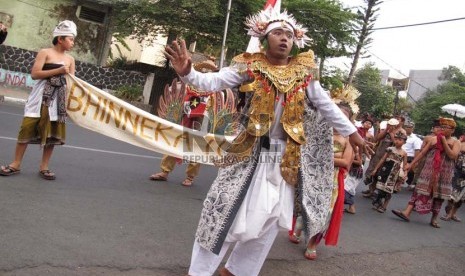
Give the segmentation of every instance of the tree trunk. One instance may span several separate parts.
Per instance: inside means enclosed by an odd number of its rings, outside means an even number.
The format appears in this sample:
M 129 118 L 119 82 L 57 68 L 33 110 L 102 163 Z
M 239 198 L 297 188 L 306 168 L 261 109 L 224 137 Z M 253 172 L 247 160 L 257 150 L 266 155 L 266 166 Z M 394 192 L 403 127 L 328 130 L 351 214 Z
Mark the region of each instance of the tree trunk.
M 372 14 L 372 10 L 375 5 L 377 0 L 368 0 L 367 2 L 367 6 L 363 20 L 362 30 L 361 30 L 358 43 L 354 54 L 354 58 L 352 64 L 349 74 L 348 79 L 348 85 L 351 85 L 355 74 L 360 56 L 361 51 L 365 44 L 369 31 L 369 25 Z
M 321 78 L 322 73 L 323 73 L 325 58 L 321 58 L 320 60 L 319 69 L 319 77 Z

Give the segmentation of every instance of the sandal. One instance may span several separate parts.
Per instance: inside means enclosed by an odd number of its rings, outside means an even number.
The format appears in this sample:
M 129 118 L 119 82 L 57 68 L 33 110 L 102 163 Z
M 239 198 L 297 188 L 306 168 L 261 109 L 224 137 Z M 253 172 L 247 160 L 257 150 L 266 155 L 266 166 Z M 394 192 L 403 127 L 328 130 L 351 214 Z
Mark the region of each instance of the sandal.
M 345 207 L 344 212 L 350 214 L 354 214 L 357 212 L 353 211 L 349 210 L 351 209 L 346 208 Z
M 444 221 L 449 221 L 452 219 L 450 217 L 446 216 L 441 216 L 440 219 Z
M 161 172 L 151 175 L 149 179 L 153 181 L 167 181 L 168 173 L 166 172 Z
M 188 176 L 182 183 L 183 186 L 189 187 L 193 185 L 193 179 L 195 178 Z
M 307 248 L 304 254 L 304 257 L 309 260 L 315 260 L 317 258 L 316 249 L 309 249 Z
M 55 174 L 51 171 L 47 169 L 48 170 L 41 170 L 40 169 L 39 174 L 43 179 L 48 180 L 55 180 L 56 178 Z
M 436 222 L 430 222 L 430 225 L 435 228 L 441 228 L 439 224 Z
M 392 210 L 392 213 L 399 217 L 400 218 L 407 222 L 410 222 L 410 220 L 407 216 L 402 213 L 402 211 L 398 210 Z
M 9 165 L 5 166 L 1 166 L 0 173 L 0 175 L 4 176 L 8 176 L 21 173 L 20 172 L 20 169 L 17 169 Z
M 377 208 L 377 211 L 380 213 L 385 213 L 386 209 L 385 208 L 381 206 L 382 207 Z
M 456 222 L 461 222 L 462 220 L 456 216 L 455 215 L 451 217 L 452 220 Z
M 363 194 L 362 193 L 362 197 L 367 198 L 371 198 L 374 194 L 370 192 L 367 193 Z
M 290 242 L 294 243 L 295 244 L 299 244 L 300 242 L 300 237 L 298 236 L 294 233 L 291 235 L 289 235 L 289 238 Z

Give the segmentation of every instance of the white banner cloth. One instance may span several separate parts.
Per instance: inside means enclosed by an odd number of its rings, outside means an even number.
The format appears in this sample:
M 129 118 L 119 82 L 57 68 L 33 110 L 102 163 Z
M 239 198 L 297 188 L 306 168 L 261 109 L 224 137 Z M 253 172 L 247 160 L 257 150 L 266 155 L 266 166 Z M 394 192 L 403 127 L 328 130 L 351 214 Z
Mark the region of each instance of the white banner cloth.
M 197 131 L 173 123 L 135 107 L 120 99 L 87 83 L 73 75 L 67 75 L 67 114 L 77 125 L 121 141 L 156 152 L 169 155 L 189 161 L 212 165 L 214 159 L 218 158 L 226 153 L 221 149 L 229 144 L 224 136 Z

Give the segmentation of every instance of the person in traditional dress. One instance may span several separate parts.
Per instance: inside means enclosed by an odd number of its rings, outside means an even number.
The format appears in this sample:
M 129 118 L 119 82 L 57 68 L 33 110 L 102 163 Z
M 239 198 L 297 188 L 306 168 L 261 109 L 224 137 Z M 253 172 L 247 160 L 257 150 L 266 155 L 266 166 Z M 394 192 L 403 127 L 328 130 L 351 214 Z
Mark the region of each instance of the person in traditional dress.
M 333 187 L 331 194 L 331 205 L 328 211 L 329 214 L 327 223 L 323 231 L 311 237 L 307 243 L 307 247 L 304 253 L 304 257 L 309 260 L 315 260 L 317 257 L 316 249 L 323 236 L 326 240 L 325 244 L 334 246 L 337 245 L 340 226 L 341 226 L 343 209 L 345 201 L 344 180 L 351 165 L 354 158 L 354 153 L 353 148 L 350 144 L 349 139 L 340 135 L 337 130 L 333 130 L 333 141 L 334 167 Z M 292 234 L 289 238 L 292 243 L 298 244 L 301 238 L 303 227 L 302 221 L 301 206 L 295 206 L 295 210 L 297 210 L 297 221 Z M 352 111 L 349 105 L 343 102 L 337 104 L 348 118 L 352 118 Z M 301 204 L 298 199 L 295 204 Z M 297 197 L 301 196 L 298 192 Z
M 434 139 L 430 139 L 421 151 L 406 168 L 408 170 L 415 165 L 422 157 L 426 155 L 425 163 L 423 168 L 420 173 L 417 183 L 409 202 L 404 210 L 391 210 L 394 214 L 405 221 L 410 221 L 410 215 L 413 210 L 420 214 L 432 213 L 430 225 L 435 228 L 440 228 L 437 220 L 442 204 L 444 200 L 449 200 L 452 192 L 452 179 L 454 172 L 454 164 L 460 150 L 460 144 L 458 140 L 452 137 L 454 131 L 457 123 L 451 118 L 440 118 L 439 123 L 442 130 Z
M 345 193 L 344 200 L 344 204 L 348 204 L 348 207 L 344 209 L 344 212 L 351 214 L 355 214 L 356 212 L 355 201 L 356 189 L 363 180 L 363 156 L 359 149 L 355 145 L 354 149 L 354 159 L 352 162 L 349 172 L 344 181 L 344 189 Z
M 433 119 L 433 125 L 432 125 L 430 134 L 424 137 L 423 140 L 420 150 L 420 151 L 432 140 L 436 139 L 437 134 L 441 131 L 442 131 L 442 129 L 439 124 L 439 119 L 435 119 L 434 121 Z M 419 172 L 422 170 L 425 163 L 426 156 L 427 155 L 423 156 L 411 170 L 415 171 L 414 172 L 414 176 L 412 181 L 413 189 L 409 189 L 409 190 L 413 191 L 419 177 Z
M 207 103 L 210 96 L 205 93 L 201 94 L 193 89 L 186 86 L 186 91 L 183 100 L 182 117 L 181 124 L 186 127 L 198 130 L 201 130 L 193 124 L 198 123 L 197 125 L 201 125 Z M 182 163 L 181 159 L 165 154 L 162 158 L 160 165 L 160 172 L 154 173 L 148 178 L 153 181 L 167 181 L 169 175 L 174 169 L 176 165 Z M 200 168 L 200 163 L 194 162 L 188 162 L 187 167 L 185 171 L 186 177 L 181 184 L 186 187 L 189 187 L 193 185 L 195 177 L 199 174 Z M 195 70 L 205 73 L 218 71 L 218 68 L 214 62 L 210 60 L 205 61 L 194 64 Z M 166 103 L 166 105 L 175 105 L 175 103 Z M 178 85 L 177 83 L 173 83 L 173 85 Z M 198 110 L 194 112 L 193 110 Z
M 25 116 L 20 127 L 13 161 L 9 165 L 1 166 L 0 175 L 5 176 L 10 176 L 20 173 L 21 163 L 28 144 L 40 144 L 43 148 L 43 153 L 39 169 L 39 175 L 46 180 L 53 180 L 56 178 L 55 173 L 49 169 L 49 163 L 55 145 L 64 145 L 65 139 L 66 99 L 65 95 L 66 91 L 66 83 L 65 74 L 75 74 L 75 61 L 73 57 L 65 53 L 73 48 L 75 36 L 77 35 L 76 23 L 66 20 L 59 23 L 56 27 L 53 32 L 52 48 L 41 49 L 38 53 L 31 71 L 31 77 L 36 80 L 39 80 L 34 86 L 29 96 L 25 106 Z
M 407 163 L 407 153 L 402 147 L 405 143 L 407 137 L 404 132 L 399 131 L 394 136 L 394 146 L 388 147 L 385 154 L 375 167 L 371 175 L 374 179 L 377 191 L 376 197 L 373 201 L 373 208 L 383 214 L 386 210 L 393 193 L 395 192 L 396 186 L 399 182 L 400 174 L 402 170 L 405 170 Z
M 333 134 L 334 173 L 333 187 L 329 212 L 329 218 L 323 231 L 311 237 L 310 238 L 305 251 L 304 257 L 309 260 L 315 260 L 317 257 L 317 253 L 316 248 L 323 237 L 325 240 L 325 245 L 337 246 L 339 234 L 341 225 L 345 198 L 344 185 L 344 179 L 351 165 L 354 158 L 354 151 L 347 137 L 342 137 L 334 128 Z M 352 113 L 349 107 L 342 105 L 338 105 L 348 118 L 352 118 Z
M 455 167 L 454 176 L 452 180 L 452 190 L 451 197 L 446 208 L 446 215 L 441 217 L 442 220 L 447 221 L 453 220 L 451 221 L 461 222 L 461 219 L 456 215 L 457 211 L 465 200 L 465 136 L 461 135 L 459 139 L 460 143 L 460 152 L 458 157 L 455 163 Z
M 280 228 L 290 229 L 292 224 L 294 187 L 298 185 L 302 190 L 302 206 L 306 231 L 312 236 L 321 231 L 326 223 L 331 202 L 332 178 L 334 168 L 331 139 L 333 126 L 343 136 L 348 137 L 352 143 L 369 152 L 369 147 L 357 132 L 355 127 L 331 100 L 327 92 L 322 89 L 317 79 L 316 65 L 311 51 L 290 56 L 292 48 L 303 48 L 308 40 L 305 29 L 288 12 L 278 13 L 268 9 L 246 19 L 250 35 L 261 38 L 264 52 L 251 54 L 245 53 L 233 58 L 232 64 L 216 73 L 203 74 L 191 69 L 191 60 L 187 52 L 185 41 L 175 42 L 166 47 L 166 56 L 175 70 L 184 82 L 207 91 L 218 91 L 225 88 L 240 86 L 240 91 L 247 94 L 246 104 L 242 110 L 244 131 L 240 133 L 227 150 L 226 156 L 217 162 L 220 168 L 204 202 L 193 248 L 189 275 L 213 275 L 231 245 L 235 243 L 224 268 L 220 269 L 220 275 L 258 275 L 261 268 Z
M 397 118 L 392 118 L 387 121 L 387 127 L 379 132 L 376 136 L 375 140 L 377 143 L 375 154 L 371 158 L 368 167 L 365 172 L 365 184 L 368 185 L 368 189 L 362 192 L 364 197 L 371 198 L 374 194 L 375 189 L 376 189 L 373 177 L 372 176 L 374 169 L 380 160 L 384 155 L 388 147 L 392 146 L 393 142 L 393 137 L 396 133 L 400 131 L 405 132 L 402 127 L 402 116 Z
M 374 121 L 373 117 L 369 114 L 364 114 L 361 121 L 361 126 L 357 127 L 357 130 L 362 137 L 368 141 L 372 142 L 374 141 L 374 137 L 372 133 L 369 131 L 373 128 L 374 122 Z
M 349 214 L 356 214 L 355 202 L 355 198 L 356 190 L 359 184 L 363 182 L 363 176 L 365 172 L 369 165 L 370 160 L 370 156 L 365 154 L 356 147 L 354 147 L 354 159 L 348 174 L 344 182 L 345 195 L 344 200 L 345 204 L 350 205 L 343 210 Z M 357 129 L 360 135 L 368 142 L 373 143 L 374 141 L 374 137 L 370 130 L 372 131 L 375 120 L 370 114 L 367 113 L 362 116 L 361 125 Z

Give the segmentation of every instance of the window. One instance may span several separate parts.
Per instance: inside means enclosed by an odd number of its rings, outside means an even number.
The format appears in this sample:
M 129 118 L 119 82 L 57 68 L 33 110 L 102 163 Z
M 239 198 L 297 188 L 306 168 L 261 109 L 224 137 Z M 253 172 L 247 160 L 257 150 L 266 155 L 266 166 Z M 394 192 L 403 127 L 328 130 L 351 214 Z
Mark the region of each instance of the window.
M 105 11 L 101 11 L 81 5 L 82 6 L 78 6 L 77 13 L 77 17 L 82 20 L 88 21 L 94 23 L 100 24 L 104 24 L 106 19 L 106 13 Z

